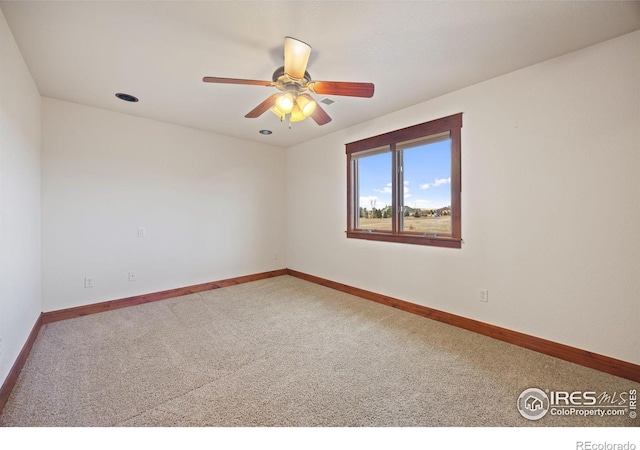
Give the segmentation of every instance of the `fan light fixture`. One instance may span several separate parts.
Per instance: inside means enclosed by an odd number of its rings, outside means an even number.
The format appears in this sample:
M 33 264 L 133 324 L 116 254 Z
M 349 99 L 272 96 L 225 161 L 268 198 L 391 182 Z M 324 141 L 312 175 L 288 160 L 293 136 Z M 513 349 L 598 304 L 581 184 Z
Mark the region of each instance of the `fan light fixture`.
M 287 114 L 291 113 L 294 107 L 294 101 L 293 96 L 290 92 L 278 96 L 276 101 L 275 106 L 281 114 Z
M 330 122 L 331 118 L 313 98 L 306 92 L 322 95 L 338 95 L 352 97 L 371 98 L 375 92 L 373 83 L 330 81 L 314 81 L 306 70 L 311 52 L 311 46 L 304 42 L 286 35 L 284 42 L 284 65 L 273 72 L 272 81 L 216 77 L 204 77 L 203 81 L 209 83 L 219 83 L 273 87 L 282 92 L 273 94 L 244 116 L 248 118 L 257 118 L 269 109 L 283 121 L 288 120 L 291 129 L 291 122 L 301 121 L 308 117 L 312 118 L 318 125 L 322 126 Z
M 302 94 L 297 97 L 296 102 L 297 105 L 301 111 L 302 115 L 305 117 L 309 116 L 314 112 L 316 107 L 316 103 L 313 98 L 306 94 Z
M 310 116 L 315 110 L 317 105 L 315 101 L 310 95 L 306 94 L 294 95 L 291 91 L 278 96 L 271 111 L 280 117 L 281 121 L 298 122 L 303 120 Z

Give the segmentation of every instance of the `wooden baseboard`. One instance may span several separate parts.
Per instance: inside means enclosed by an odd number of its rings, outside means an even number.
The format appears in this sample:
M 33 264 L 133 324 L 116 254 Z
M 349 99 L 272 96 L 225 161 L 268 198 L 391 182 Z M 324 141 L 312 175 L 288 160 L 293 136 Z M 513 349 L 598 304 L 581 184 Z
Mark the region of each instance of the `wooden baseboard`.
M 120 299 L 43 313 L 43 322 L 44 324 L 97 313 L 166 299 L 205 291 L 259 280 L 284 275 L 288 272 L 286 268 L 277 270 L 265 272 L 195 285 Z
M 40 329 L 43 324 L 42 313 L 41 313 L 36 321 L 28 338 L 4 382 L 0 388 L 0 413 L 1 413 L 6 403 L 22 369 L 32 348 Z
M 570 362 L 640 383 L 640 365 L 635 364 L 591 352 L 522 333 L 427 307 L 362 289 L 293 270 L 288 268 L 286 274 L 308 281 L 363 298 L 464 329 Z

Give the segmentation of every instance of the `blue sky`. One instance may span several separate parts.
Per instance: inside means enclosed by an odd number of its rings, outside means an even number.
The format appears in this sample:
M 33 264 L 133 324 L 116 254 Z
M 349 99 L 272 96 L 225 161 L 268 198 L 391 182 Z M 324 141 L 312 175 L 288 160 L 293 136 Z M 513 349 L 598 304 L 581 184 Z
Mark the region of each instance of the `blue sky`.
M 427 144 L 404 150 L 404 202 L 406 206 L 424 209 L 439 208 L 451 205 L 450 164 L 450 140 Z M 358 159 L 359 169 L 360 207 L 371 209 L 372 201 L 375 201 L 375 207 L 380 209 L 387 205 L 391 205 L 391 152 Z

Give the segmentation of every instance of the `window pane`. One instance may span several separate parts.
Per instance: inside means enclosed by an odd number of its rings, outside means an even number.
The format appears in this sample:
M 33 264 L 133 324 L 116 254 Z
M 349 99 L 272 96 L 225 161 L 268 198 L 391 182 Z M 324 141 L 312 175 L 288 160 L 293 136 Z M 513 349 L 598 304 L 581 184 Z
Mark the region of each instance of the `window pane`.
M 402 231 L 443 235 L 451 235 L 452 231 L 451 222 L 451 141 L 448 137 L 444 139 L 426 139 L 421 142 L 399 143 L 402 147 L 403 175 L 403 210 Z
M 369 230 L 392 231 L 392 164 L 391 153 L 388 149 L 384 153 L 372 152 L 373 154 L 366 156 L 361 156 L 356 159 L 357 169 L 357 195 L 359 207 L 358 222 L 357 228 Z

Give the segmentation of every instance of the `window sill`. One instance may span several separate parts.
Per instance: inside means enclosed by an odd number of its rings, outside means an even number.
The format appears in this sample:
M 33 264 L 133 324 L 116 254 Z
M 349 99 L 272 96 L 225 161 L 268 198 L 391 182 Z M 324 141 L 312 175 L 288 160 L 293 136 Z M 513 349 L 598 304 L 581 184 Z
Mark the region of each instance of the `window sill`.
M 447 236 L 430 236 L 406 234 L 393 234 L 388 232 L 366 231 L 352 230 L 346 232 L 347 238 L 363 239 L 368 240 L 383 241 L 419 245 L 424 245 L 449 248 L 454 248 L 461 249 L 462 239 Z

